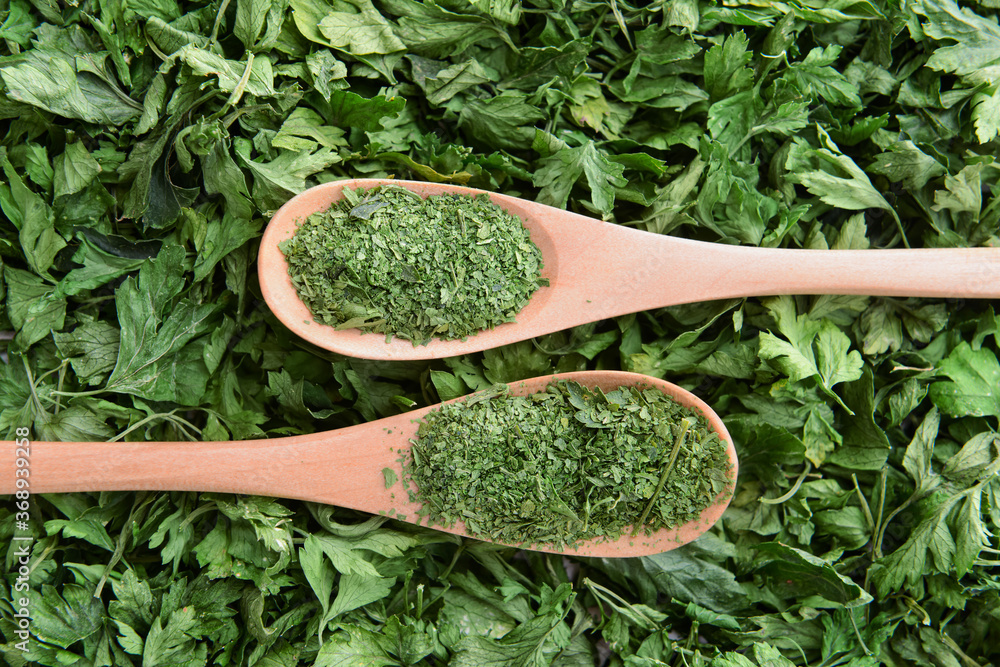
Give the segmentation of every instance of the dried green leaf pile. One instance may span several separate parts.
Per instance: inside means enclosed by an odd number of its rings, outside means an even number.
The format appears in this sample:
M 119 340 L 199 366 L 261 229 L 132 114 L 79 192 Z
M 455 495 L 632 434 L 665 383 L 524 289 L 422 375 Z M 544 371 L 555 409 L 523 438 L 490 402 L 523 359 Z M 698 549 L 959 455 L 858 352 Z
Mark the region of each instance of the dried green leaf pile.
M 489 198 L 448 195 L 423 198 L 399 186 L 382 186 L 363 194 L 344 188 L 344 198 L 325 212 L 311 215 L 298 226 L 294 235 L 280 244 L 295 288 L 318 322 L 343 328 L 354 328 L 424 344 L 432 338 L 462 339 L 514 319 L 543 281 L 540 277 L 542 255 L 518 217 L 490 202 Z
M 424 417 L 402 467 L 404 485 L 411 487 L 410 500 L 422 503 L 420 514 L 429 524 L 450 526 L 461 520 L 472 535 L 505 544 L 544 545 L 560 549 L 587 540 L 615 540 L 630 528 L 645 534 L 693 521 L 726 487 L 732 474 L 723 443 L 699 412 L 684 407 L 658 390 L 623 387 L 607 393 L 562 380 L 551 384 L 545 392 L 522 397 L 510 395 L 505 388 L 441 407 Z

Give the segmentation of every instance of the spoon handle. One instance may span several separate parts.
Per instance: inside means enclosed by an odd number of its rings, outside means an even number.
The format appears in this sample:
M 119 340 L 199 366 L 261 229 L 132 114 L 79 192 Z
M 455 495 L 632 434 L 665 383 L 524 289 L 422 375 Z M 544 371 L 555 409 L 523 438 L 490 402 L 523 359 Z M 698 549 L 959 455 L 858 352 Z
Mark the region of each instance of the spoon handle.
M 732 291 L 734 296 L 793 294 L 847 294 L 906 297 L 1000 298 L 1000 248 L 824 250 L 773 249 L 728 246 L 716 247 L 721 279 L 711 284 L 722 293 Z
M 24 448 L 19 442 L 4 441 L 0 461 L 0 494 L 11 494 L 19 489 L 17 479 L 26 479 L 30 493 L 145 490 L 217 492 L 272 496 L 330 503 L 376 513 L 387 505 L 387 493 L 381 483 L 381 470 L 394 464 L 394 454 L 389 445 L 380 446 L 378 431 L 361 425 L 336 431 L 264 440 L 225 442 L 127 442 L 123 443 L 34 441 Z M 19 468 L 29 470 L 25 476 L 17 478 Z
M 566 212 L 548 219 L 548 231 L 560 240 L 551 251 L 558 264 L 557 277 L 559 298 L 547 306 L 546 319 L 564 328 L 588 321 L 685 303 L 755 296 L 841 294 L 908 297 L 1000 298 L 1000 248 L 825 250 L 761 248 L 692 241 L 604 223 Z

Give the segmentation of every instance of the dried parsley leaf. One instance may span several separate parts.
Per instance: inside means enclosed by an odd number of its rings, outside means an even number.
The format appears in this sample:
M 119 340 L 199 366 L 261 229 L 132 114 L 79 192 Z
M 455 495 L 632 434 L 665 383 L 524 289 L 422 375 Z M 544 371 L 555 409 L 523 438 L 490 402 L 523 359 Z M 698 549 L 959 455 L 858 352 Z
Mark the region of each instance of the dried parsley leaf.
M 492 203 L 487 196 L 473 197 L 448 195 L 424 198 L 398 186 L 382 186 L 362 195 L 346 188 L 344 199 L 326 212 L 315 214 L 300 225 L 294 236 L 278 246 L 286 257 L 294 286 L 318 322 L 343 328 L 357 328 L 426 344 L 432 338 L 461 339 L 512 320 L 527 303 L 532 293 L 547 281 L 540 278 L 543 256 L 518 218 Z
M 441 408 L 424 417 L 409 454 L 402 457 L 402 477 L 412 501 L 423 503 L 420 513 L 429 523 L 449 526 L 463 520 L 471 535 L 507 544 L 566 546 L 590 539 L 614 540 L 634 526 L 647 534 L 695 520 L 728 484 L 732 472 L 724 444 L 700 413 L 682 406 L 658 390 L 623 387 L 607 393 L 565 381 L 556 381 L 544 392 L 524 397 L 510 396 L 505 386 Z

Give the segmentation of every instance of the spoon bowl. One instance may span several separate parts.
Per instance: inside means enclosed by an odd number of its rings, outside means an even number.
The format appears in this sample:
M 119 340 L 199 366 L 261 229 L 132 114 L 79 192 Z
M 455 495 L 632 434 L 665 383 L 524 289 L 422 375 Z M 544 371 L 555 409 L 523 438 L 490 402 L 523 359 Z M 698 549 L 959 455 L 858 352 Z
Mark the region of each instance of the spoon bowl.
M 489 349 L 611 317 L 685 303 L 721 299 L 788 294 L 860 294 L 869 296 L 1000 298 L 1000 248 L 849 250 L 807 250 L 735 246 L 681 239 L 604 222 L 520 198 L 453 185 L 376 179 L 334 181 L 311 188 L 288 201 L 272 218 L 263 236 L 258 257 L 258 273 L 262 292 L 273 313 L 294 333 L 317 346 L 349 356 L 381 360 L 409 360 L 443 358 Z M 341 330 L 317 322 L 295 291 L 278 244 L 293 235 L 299 222 L 341 200 L 343 187 L 366 190 L 385 184 L 399 185 L 423 196 L 443 194 L 488 195 L 494 203 L 519 217 L 544 255 L 542 275 L 550 284 L 537 290 L 513 323 L 506 323 L 463 340 L 435 339 L 424 345 L 354 329 Z
M 500 346 L 538 334 L 523 335 L 524 331 L 538 331 L 546 328 L 546 319 L 551 313 L 551 297 L 560 291 L 552 288 L 559 275 L 559 247 L 533 202 L 469 188 L 430 183 L 371 179 L 358 179 L 332 182 L 308 189 L 287 202 L 272 218 L 262 238 L 258 259 L 258 273 L 261 290 L 273 313 L 296 335 L 322 348 L 357 358 L 396 360 L 412 360 L 450 357 Z M 435 339 L 424 345 L 414 345 L 411 341 L 394 337 L 387 341 L 384 334 L 363 332 L 358 329 L 338 329 L 315 321 L 311 312 L 299 297 L 288 273 L 288 264 L 277 245 L 294 235 L 299 223 L 315 213 L 323 212 L 341 200 L 344 187 L 367 190 L 381 185 L 395 185 L 404 187 L 424 197 L 443 194 L 489 195 L 495 204 L 520 218 L 544 257 L 544 266 L 541 276 L 550 282 L 550 287 L 540 287 L 517 317 L 517 322 L 504 324 L 464 340 Z
M 416 434 L 419 419 L 438 406 L 430 406 L 396 416 L 333 431 L 263 440 L 228 442 L 131 442 L 127 443 L 35 442 L 4 447 L 0 460 L 0 494 L 14 494 L 18 458 L 29 459 L 31 493 L 156 490 L 216 492 L 271 496 L 325 503 L 389 516 L 402 521 L 419 524 L 418 503 L 412 503 L 399 481 L 386 488 L 385 468 L 400 473 L 400 460 Z M 587 541 L 560 549 L 532 546 L 536 550 L 580 556 L 627 557 L 647 555 L 673 549 L 696 538 L 717 522 L 733 497 L 738 463 L 732 440 L 721 419 L 702 400 L 676 385 L 639 374 L 610 371 L 583 371 L 510 382 L 511 394 L 524 395 L 541 392 L 555 379 L 574 381 L 591 388 L 610 390 L 622 386 L 650 387 L 664 392 L 681 404 L 700 411 L 727 446 L 727 454 L 732 465 L 729 484 L 694 522 L 648 534 L 626 535 L 615 541 Z M 430 526 L 452 534 L 467 535 L 463 524 L 450 527 Z

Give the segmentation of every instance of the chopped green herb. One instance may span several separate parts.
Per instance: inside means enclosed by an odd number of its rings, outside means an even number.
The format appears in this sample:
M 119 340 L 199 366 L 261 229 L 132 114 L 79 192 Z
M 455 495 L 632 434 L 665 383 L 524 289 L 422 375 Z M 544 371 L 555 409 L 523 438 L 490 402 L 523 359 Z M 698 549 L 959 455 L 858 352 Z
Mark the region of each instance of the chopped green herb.
M 397 473 L 392 469 L 387 467 L 382 470 L 382 473 L 384 478 L 385 488 L 387 489 L 391 488 L 398 480 Z
M 362 195 L 345 187 L 343 199 L 325 212 L 312 215 L 300 225 L 294 236 L 279 245 L 288 260 L 290 276 L 301 298 L 319 322 L 341 328 L 357 328 L 426 344 L 431 338 L 462 339 L 514 319 L 537 288 L 547 282 L 540 278 L 543 257 L 519 219 L 491 202 L 487 196 L 474 197 L 446 195 L 424 198 L 399 186 L 383 186 Z
M 502 543 L 563 546 L 593 539 L 614 540 L 630 529 L 647 533 L 694 521 L 730 482 L 731 470 L 724 443 L 699 412 L 683 406 L 654 388 L 623 387 L 607 393 L 564 380 L 552 383 L 545 392 L 524 397 L 510 396 L 505 385 L 431 412 L 423 419 L 409 454 L 401 457 L 404 483 L 410 485 L 411 501 L 423 503 L 420 513 L 431 524 L 450 526 L 462 520 L 471 535 Z

